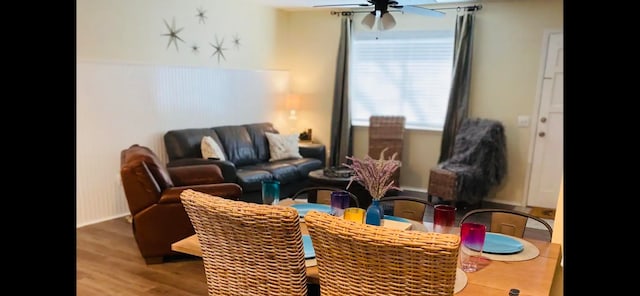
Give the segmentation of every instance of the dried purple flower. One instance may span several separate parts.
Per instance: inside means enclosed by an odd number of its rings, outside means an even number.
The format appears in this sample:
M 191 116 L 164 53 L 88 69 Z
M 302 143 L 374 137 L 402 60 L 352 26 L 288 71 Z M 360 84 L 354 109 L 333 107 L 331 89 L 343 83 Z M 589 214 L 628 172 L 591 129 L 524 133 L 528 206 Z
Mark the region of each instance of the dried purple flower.
M 379 199 L 385 195 L 389 189 L 401 190 L 400 188 L 394 185 L 393 174 L 401 165 L 400 161 L 395 160 L 397 153 L 394 153 L 392 157 L 388 159 L 384 159 L 384 154 L 388 147 L 382 150 L 379 160 L 374 159 L 367 155 L 363 159 L 359 159 L 352 156 L 347 156 L 346 158 L 352 161 L 352 164 L 343 163 L 343 165 L 353 170 L 353 174 L 346 188 L 348 189 L 354 180 L 361 184 L 364 188 L 368 190 L 371 195 L 374 199 Z

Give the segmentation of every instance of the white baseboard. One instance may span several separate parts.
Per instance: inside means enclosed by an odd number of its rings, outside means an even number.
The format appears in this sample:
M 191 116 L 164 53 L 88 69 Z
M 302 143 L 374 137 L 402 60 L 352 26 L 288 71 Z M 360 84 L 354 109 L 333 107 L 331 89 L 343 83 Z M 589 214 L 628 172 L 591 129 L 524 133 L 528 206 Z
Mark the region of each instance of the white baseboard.
M 76 225 L 76 228 L 78 228 L 94 224 L 110 220 L 123 217 L 130 215 L 130 213 L 122 213 L 124 214 L 120 214 L 108 217 L 101 219 L 88 222 Z

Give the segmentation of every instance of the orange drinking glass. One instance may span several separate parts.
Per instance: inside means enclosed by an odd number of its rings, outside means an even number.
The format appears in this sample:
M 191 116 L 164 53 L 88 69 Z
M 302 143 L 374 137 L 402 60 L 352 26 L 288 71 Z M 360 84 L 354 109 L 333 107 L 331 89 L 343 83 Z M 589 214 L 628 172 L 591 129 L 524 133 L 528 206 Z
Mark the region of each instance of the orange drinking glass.
M 364 221 L 366 211 L 364 209 L 353 207 L 349 207 L 351 208 L 346 208 L 344 211 L 344 219 L 347 220 L 356 222 L 361 224 L 365 222 Z

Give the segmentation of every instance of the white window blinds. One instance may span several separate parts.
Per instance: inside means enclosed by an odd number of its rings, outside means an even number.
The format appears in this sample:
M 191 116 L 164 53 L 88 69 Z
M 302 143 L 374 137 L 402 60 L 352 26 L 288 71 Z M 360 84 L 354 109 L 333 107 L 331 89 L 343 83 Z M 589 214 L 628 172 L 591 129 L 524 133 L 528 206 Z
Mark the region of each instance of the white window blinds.
M 349 77 L 352 124 L 358 126 L 368 126 L 370 115 L 404 115 L 406 119 L 405 127 L 411 129 L 442 130 L 450 91 L 453 54 L 453 31 L 396 31 L 368 32 L 354 32 L 352 43 L 350 77 Z

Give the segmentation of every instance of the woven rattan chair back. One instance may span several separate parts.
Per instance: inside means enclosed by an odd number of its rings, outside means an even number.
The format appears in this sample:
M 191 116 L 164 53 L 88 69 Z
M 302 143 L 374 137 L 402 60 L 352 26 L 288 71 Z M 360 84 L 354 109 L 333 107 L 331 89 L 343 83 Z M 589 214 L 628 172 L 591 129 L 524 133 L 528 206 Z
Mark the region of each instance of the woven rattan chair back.
M 322 296 L 347 295 L 388 295 L 392 296 L 421 295 L 453 295 L 460 240 L 459 235 L 410 231 L 406 231 L 357 223 L 315 211 L 310 211 L 305 217 L 305 223 L 311 236 L 318 265 L 320 291 Z
M 432 168 L 429 173 L 429 179 L 427 192 L 428 194 L 428 201 L 433 203 L 433 196 L 438 197 L 442 201 L 451 203 L 457 201 L 458 187 L 458 176 L 454 172 L 447 170 L 439 168 Z
M 368 155 L 376 160 L 380 157 L 380 153 L 386 148 L 385 154 L 385 158 L 389 158 L 395 153 L 397 153 L 396 160 L 402 161 L 403 142 L 405 127 L 405 116 L 370 116 L 369 123 L 369 144 Z M 399 186 L 400 170 L 397 170 L 393 176 L 395 186 Z
M 208 295 L 274 295 L 290 296 L 307 294 L 305 262 L 299 216 L 295 208 L 280 206 L 262 205 L 230 200 L 190 190 L 186 190 L 181 193 L 181 200 L 195 229 L 201 246 L 208 290 Z
M 553 230 L 549 223 L 542 219 L 525 212 L 508 209 L 486 208 L 484 209 L 477 209 L 469 211 L 460 219 L 459 226 L 465 222 L 471 222 L 482 223 L 488 226 L 487 230 L 491 232 L 500 233 L 512 236 L 523 238 L 525 237 L 527 231 L 534 231 L 531 227 L 527 228 L 527 224 L 530 220 L 537 221 L 530 224 L 531 225 L 536 224 L 545 227 L 541 230 L 549 233 L 544 237 L 551 241 Z M 485 217 L 490 214 L 490 219 Z
M 422 198 L 411 196 L 387 196 L 380 199 L 380 203 L 393 203 L 393 216 L 400 217 L 416 221 L 423 221 L 427 205 L 433 209 L 433 205 L 424 198 Z

